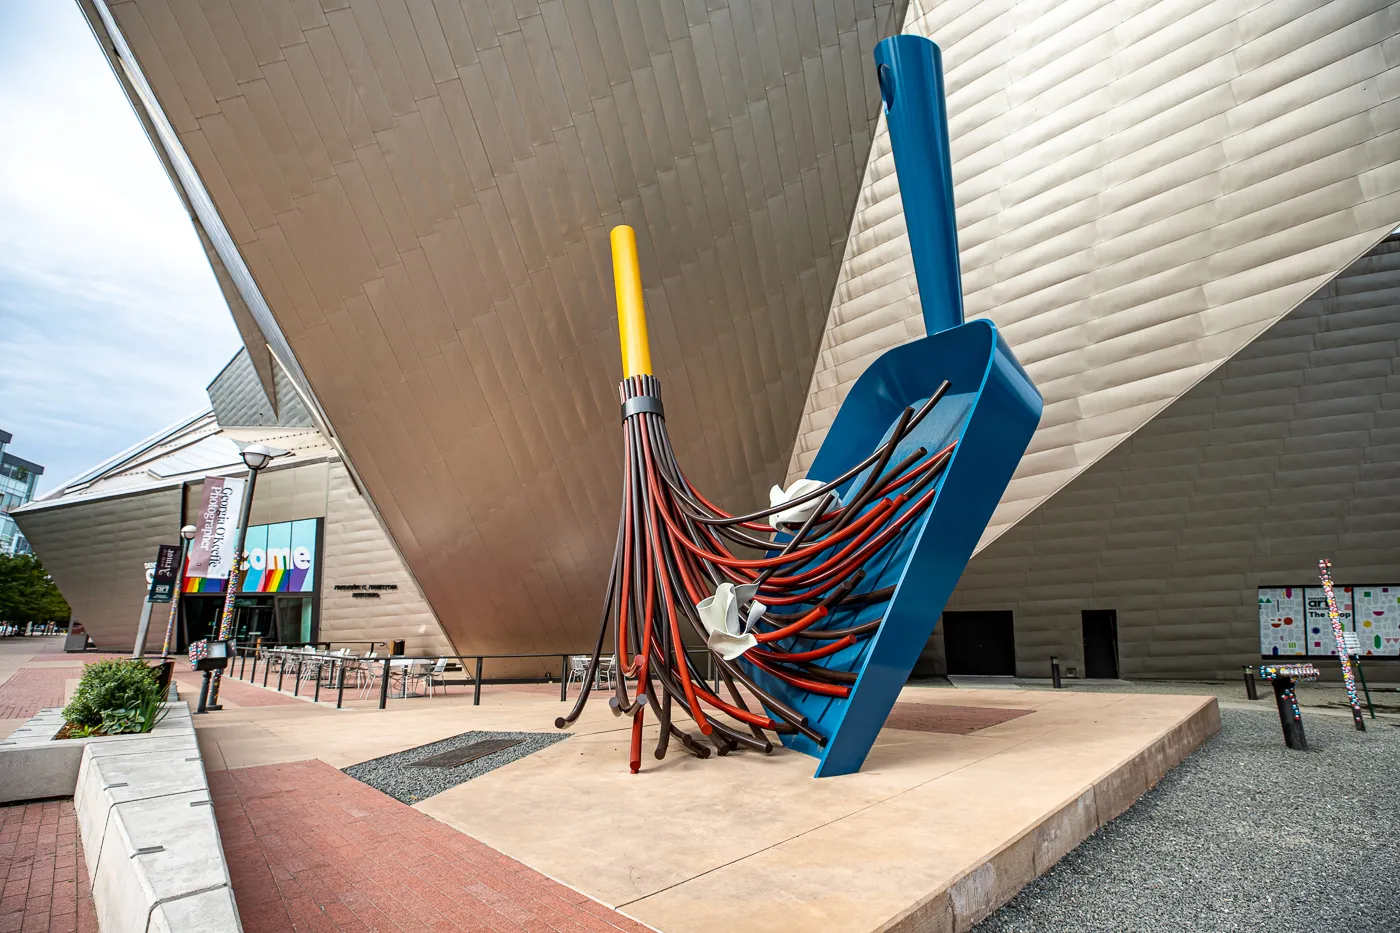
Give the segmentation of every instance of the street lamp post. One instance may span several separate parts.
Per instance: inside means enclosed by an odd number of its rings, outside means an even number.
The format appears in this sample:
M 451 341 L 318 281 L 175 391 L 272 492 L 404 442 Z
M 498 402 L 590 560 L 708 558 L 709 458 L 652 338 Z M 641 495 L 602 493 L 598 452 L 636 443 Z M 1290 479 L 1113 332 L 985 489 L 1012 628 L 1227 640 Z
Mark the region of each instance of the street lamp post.
M 197 531 L 196 525 L 188 524 L 181 528 L 182 547 L 178 573 L 163 643 L 162 657 L 169 657 L 174 629 L 178 616 L 178 610 L 188 556 L 189 546 Z
M 252 444 L 241 450 L 241 456 L 249 471 L 248 485 L 235 535 L 234 548 L 234 563 L 229 575 L 225 599 L 217 635 L 219 641 L 227 641 L 232 635 L 235 602 L 241 582 L 244 544 L 258 472 L 275 458 L 286 455 L 287 451 L 260 444 Z M 222 707 L 217 703 L 222 670 L 214 670 L 212 676 L 208 709 L 218 710 Z

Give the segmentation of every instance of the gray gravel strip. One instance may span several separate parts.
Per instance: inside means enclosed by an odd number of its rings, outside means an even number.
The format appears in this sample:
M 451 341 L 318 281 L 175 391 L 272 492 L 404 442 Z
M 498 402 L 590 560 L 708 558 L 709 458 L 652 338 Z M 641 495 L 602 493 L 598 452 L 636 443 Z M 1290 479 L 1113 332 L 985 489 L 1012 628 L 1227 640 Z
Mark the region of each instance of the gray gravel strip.
M 1130 810 L 1100 830 L 973 931 L 979 933 L 1164 933 L 1171 930 L 1199 933 L 1347 931 L 1351 933 L 1396 933 L 1400 924 L 1400 728 L 1387 721 L 1368 722 L 1368 733 L 1355 733 L 1348 718 L 1303 714 L 1310 750 L 1296 753 L 1285 748 L 1273 703 L 1261 711 L 1222 710 L 1223 730 L 1162 780 Z
M 572 733 L 558 732 L 541 733 L 490 731 L 471 731 L 432 743 L 346 767 L 344 773 L 402 802 L 410 805 L 508 764 L 569 737 Z M 410 767 L 412 763 L 468 744 L 487 739 L 520 739 L 522 743 L 456 767 L 446 768 Z

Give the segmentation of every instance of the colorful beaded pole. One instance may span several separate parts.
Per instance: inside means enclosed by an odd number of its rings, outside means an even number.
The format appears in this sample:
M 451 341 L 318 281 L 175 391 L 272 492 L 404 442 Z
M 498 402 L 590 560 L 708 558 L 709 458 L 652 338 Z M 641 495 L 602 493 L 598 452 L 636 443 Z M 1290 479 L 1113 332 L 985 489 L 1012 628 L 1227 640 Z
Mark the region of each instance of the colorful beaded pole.
M 1327 602 L 1329 617 L 1337 645 L 1337 649 L 1347 693 L 1357 731 L 1365 731 L 1366 727 L 1359 703 L 1354 674 L 1346 646 L 1330 573 L 1330 559 L 1322 558 L 1318 563 L 1320 576 Z
M 1260 677 L 1271 682 L 1275 696 L 1286 746 L 1295 750 L 1307 750 L 1307 743 L 1295 690 L 1295 682 L 1318 680 L 1319 672 L 1314 665 L 1307 663 L 1294 664 L 1280 664 L 1260 665 L 1259 670 Z

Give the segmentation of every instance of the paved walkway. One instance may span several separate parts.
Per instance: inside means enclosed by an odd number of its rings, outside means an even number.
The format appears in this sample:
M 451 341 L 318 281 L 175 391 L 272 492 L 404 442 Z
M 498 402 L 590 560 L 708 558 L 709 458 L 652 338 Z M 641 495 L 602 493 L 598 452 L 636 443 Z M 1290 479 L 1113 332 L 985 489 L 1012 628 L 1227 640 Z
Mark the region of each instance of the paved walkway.
M 458 831 L 359 782 L 319 760 L 212 772 L 209 776 L 214 805 L 241 918 L 247 933 L 287 933 L 305 931 L 499 931 L 513 933 L 602 933 L 647 929 Z
M 0 896 L 0 933 L 97 933 L 98 928 L 76 826 L 72 801 L 65 800 L 0 807 L 0 877 L 3 881 L 3 892 Z

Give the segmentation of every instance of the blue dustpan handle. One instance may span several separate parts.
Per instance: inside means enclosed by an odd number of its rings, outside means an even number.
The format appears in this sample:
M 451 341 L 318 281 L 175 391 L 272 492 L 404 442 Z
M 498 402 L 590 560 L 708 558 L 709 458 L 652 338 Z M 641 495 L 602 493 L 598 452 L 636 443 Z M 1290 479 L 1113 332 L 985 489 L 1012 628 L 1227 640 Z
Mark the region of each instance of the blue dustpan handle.
M 927 332 L 932 334 L 963 323 L 962 295 L 941 52 L 935 43 L 920 36 L 898 35 L 880 41 L 874 53 Z

